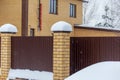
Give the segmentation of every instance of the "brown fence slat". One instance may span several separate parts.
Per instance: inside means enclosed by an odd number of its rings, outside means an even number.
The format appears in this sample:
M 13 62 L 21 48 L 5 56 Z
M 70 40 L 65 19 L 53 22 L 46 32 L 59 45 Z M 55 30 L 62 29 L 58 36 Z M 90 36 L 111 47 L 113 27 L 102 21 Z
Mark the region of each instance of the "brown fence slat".
M 1 36 L 0 38 L 0 48 L 1 46 Z M 0 56 L 0 64 L 1 62 L 1 54 Z M 1 47 L 0 49 L 0 55 L 1 53 Z M 1 63 L 0 65 L 1 67 Z
M 52 61 L 53 45 L 53 38 L 51 37 L 12 37 L 12 68 L 28 69 L 37 70 L 48 71 L 52 71 Z

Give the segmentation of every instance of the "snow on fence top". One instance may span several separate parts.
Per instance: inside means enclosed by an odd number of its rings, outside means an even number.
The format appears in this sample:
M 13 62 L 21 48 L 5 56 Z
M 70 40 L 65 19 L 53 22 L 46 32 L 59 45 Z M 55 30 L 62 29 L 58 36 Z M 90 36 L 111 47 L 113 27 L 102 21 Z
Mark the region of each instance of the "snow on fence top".
M 52 25 L 51 31 L 53 32 L 58 31 L 71 32 L 72 30 L 72 25 L 64 21 L 58 21 L 60 22 L 56 22 L 56 23 Z
M 11 24 L 5 24 L 0 27 L 0 32 L 3 33 L 14 33 L 18 32 L 16 26 L 15 26 Z
M 86 68 L 79 71 L 67 78 L 64 80 L 120 80 L 120 61 L 105 61 L 107 62 L 102 62 L 94 64 L 90 66 L 89 66 Z

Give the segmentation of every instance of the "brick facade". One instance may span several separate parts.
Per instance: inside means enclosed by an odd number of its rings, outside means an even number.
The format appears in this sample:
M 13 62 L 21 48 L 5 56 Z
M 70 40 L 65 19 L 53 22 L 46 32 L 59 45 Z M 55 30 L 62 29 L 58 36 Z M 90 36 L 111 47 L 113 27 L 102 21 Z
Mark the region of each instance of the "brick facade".
M 30 30 L 31 28 L 35 30 L 35 36 L 52 36 L 51 33 L 50 29 L 52 24 L 53 24 L 58 21 L 62 21 L 60 20 L 66 21 L 73 25 L 75 24 L 79 24 L 82 23 L 82 2 L 79 0 L 58 0 L 58 14 L 50 14 L 49 11 L 49 7 L 50 9 L 49 4 L 50 4 L 49 0 L 40 0 L 41 7 L 39 4 L 39 0 L 28 0 L 28 26 L 27 24 L 28 31 L 27 29 L 28 33 L 28 36 L 30 36 Z M 0 13 L 1 11 L 0 15 L 1 19 L 0 17 L 0 25 L 4 24 L 5 23 L 10 23 L 16 25 L 19 32 L 15 35 L 20 36 L 21 36 L 22 32 L 22 30 L 25 30 L 23 29 L 22 28 L 22 1 L 25 1 L 23 0 L 0 0 Z M 70 3 L 75 4 L 76 4 L 76 18 L 73 18 L 69 16 L 69 11 Z M 39 24 L 39 20 L 40 18 L 40 23 L 42 24 Z M 39 7 L 40 9 L 40 14 L 39 11 Z M 9 15 L 8 13 L 9 11 Z M 25 14 L 24 16 L 26 16 Z M 40 16 L 42 17 L 39 17 Z M 24 29 L 24 26 L 23 27 Z M 42 29 L 39 29 L 40 28 Z M 74 36 L 74 33 L 73 34 Z

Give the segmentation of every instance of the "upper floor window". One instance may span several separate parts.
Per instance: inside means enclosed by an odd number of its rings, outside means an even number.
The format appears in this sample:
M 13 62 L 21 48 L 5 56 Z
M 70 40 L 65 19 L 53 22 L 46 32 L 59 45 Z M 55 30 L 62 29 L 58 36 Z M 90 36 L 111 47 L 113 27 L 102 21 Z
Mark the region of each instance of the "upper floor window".
M 74 4 L 70 4 L 70 17 L 74 17 L 75 19 L 76 15 L 76 5 Z
M 52 14 L 57 14 L 57 6 L 58 0 L 50 0 L 50 7 L 49 12 Z

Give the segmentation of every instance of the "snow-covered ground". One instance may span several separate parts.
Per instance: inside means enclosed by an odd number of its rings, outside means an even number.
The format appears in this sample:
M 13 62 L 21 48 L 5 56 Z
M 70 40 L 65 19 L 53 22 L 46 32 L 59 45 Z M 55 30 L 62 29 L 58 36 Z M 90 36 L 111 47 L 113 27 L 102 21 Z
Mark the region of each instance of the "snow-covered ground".
M 120 73 L 120 61 L 106 61 L 104 62 L 100 62 L 87 67 L 79 71 L 67 78 L 64 80 L 120 80 L 120 75 L 119 77 Z M 18 78 L 23 78 L 31 80 L 53 80 L 53 74 L 52 72 L 40 71 L 34 71 L 26 69 L 11 69 L 9 72 L 8 79 L 6 80 Z
M 31 80 L 53 80 L 53 73 L 52 72 L 40 71 L 33 71 L 26 69 L 12 69 L 9 71 L 8 80 L 11 79 L 19 78 L 23 78 Z
M 67 78 L 64 80 L 120 80 L 120 61 L 108 61 L 104 62 L 100 62 L 87 67 L 88 68 L 85 68 L 79 71 Z

